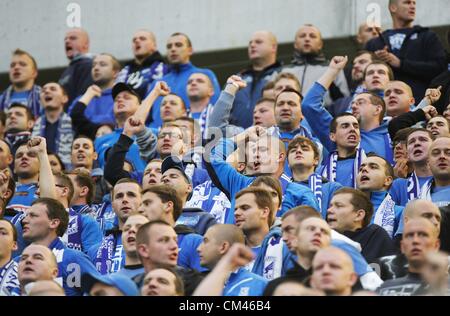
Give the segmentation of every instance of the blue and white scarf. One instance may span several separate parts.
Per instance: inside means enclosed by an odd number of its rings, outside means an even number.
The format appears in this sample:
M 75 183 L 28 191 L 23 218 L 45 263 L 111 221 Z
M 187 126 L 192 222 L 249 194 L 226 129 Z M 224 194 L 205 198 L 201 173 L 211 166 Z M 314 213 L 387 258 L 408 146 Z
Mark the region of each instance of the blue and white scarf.
M 198 122 L 200 126 L 203 139 L 207 139 L 207 128 L 209 124 L 209 119 L 211 114 L 213 110 L 213 106 L 212 104 L 208 104 L 208 106 L 202 111 L 198 120 L 196 121 Z M 192 117 L 192 113 L 189 113 L 189 117 Z
M 56 138 L 56 152 L 66 167 L 66 169 L 70 169 L 71 161 L 71 148 L 73 140 L 72 122 L 70 117 L 67 113 L 62 113 L 58 121 L 57 133 Z M 45 137 L 45 130 L 47 122 L 45 114 L 37 119 L 33 128 L 32 136 L 40 136 Z
M 314 174 L 310 175 L 309 180 L 308 179 L 309 186 L 317 200 L 319 205 L 319 209 L 322 210 L 322 203 L 323 191 L 322 193 L 323 185 L 322 176 L 318 174 L 312 173 Z
M 18 263 L 13 260 L 12 260 L 2 268 L 0 268 L 0 296 L 20 296 L 20 286 L 18 278 Z
M 267 249 L 264 258 L 263 277 L 267 280 L 273 280 L 277 278 L 281 277 L 282 268 L 283 262 L 283 244 L 282 240 L 280 236 L 272 236 L 269 241 Z
M 108 232 L 106 236 L 104 237 L 94 260 L 94 264 L 97 270 L 103 275 L 111 273 L 117 272 L 121 269 L 123 260 L 122 255 L 123 247 L 121 241 L 121 231 L 117 229 Z
M 408 184 L 407 191 L 408 201 L 412 201 L 419 198 L 420 196 L 421 190 L 418 177 L 417 176 L 415 172 L 413 172 L 408 178 Z
M 375 214 L 373 223 L 378 225 L 385 229 L 388 233 L 392 239 L 394 235 L 395 219 L 395 203 L 389 193 L 388 193 L 376 211 Z
M 35 118 L 41 115 L 40 94 L 42 90 L 40 86 L 34 85 L 30 91 L 28 98 L 27 104 L 25 104 L 31 111 Z M 4 111 L 8 109 L 11 104 L 11 98 L 13 91 L 13 87 L 9 86 L 5 91 L 0 99 L 0 111 Z
M 329 156 L 328 161 L 323 169 L 322 173 L 322 177 L 326 178 L 331 182 L 337 182 L 337 172 L 338 152 L 334 150 Z M 357 175 L 362 162 L 366 157 L 364 150 L 359 146 L 357 147 L 353 170 L 351 175 L 353 182 L 353 188 L 357 187 L 356 181 Z
M 434 204 L 439 207 L 445 207 L 450 204 L 449 203 L 448 201 L 435 201 L 433 203 L 432 197 L 432 191 L 435 185 L 435 181 L 434 178 L 432 178 L 423 185 L 421 191 L 420 197 L 423 199 L 430 201 Z M 450 202 L 450 197 L 448 199 Z
M 81 251 L 85 250 L 82 245 L 82 230 L 83 228 L 81 215 L 76 213 L 74 210 L 70 209 L 69 212 L 69 220 L 68 227 L 65 233 L 61 238 L 66 247 L 70 249 Z

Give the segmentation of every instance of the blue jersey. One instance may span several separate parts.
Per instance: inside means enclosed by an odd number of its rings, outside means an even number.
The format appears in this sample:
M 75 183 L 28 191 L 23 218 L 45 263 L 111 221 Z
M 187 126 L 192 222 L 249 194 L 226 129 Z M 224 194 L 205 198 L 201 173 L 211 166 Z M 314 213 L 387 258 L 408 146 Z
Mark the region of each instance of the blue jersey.
M 234 213 L 235 197 L 238 192 L 247 187 L 255 180 L 255 177 L 248 177 L 243 175 L 238 172 L 225 161 L 224 153 L 232 153 L 234 150 L 234 143 L 230 140 L 222 139 L 212 150 L 210 167 L 210 177 L 227 196 L 231 203 L 230 211 L 225 216 L 226 220 L 225 221 L 226 224 L 234 224 Z M 318 204 L 311 190 L 298 184 L 292 183 L 287 183 L 284 194 L 281 210 L 283 212 L 300 205 L 307 205 L 319 210 Z
M 450 186 L 446 186 L 444 187 L 433 187 L 431 194 L 431 198 L 432 202 L 440 207 L 444 207 L 450 204 Z
M 9 208 L 12 208 L 18 211 L 26 211 L 31 205 L 38 197 L 36 194 L 37 186 L 36 184 L 19 184 L 16 188 L 15 194 L 8 205 Z
M 250 272 L 240 267 L 236 272 L 231 273 L 230 278 L 226 281 L 222 296 L 262 296 L 264 290 L 268 283 L 265 279 L 260 276 Z
M 71 208 L 69 211 L 69 221 L 67 230 L 62 239 L 68 248 L 84 252 L 85 254 L 93 246 L 100 243 L 102 239 L 102 232 L 99 225 L 96 220 L 89 216 L 78 213 Z
M 97 275 L 98 273 L 86 255 L 81 252 L 67 248 L 59 238 L 56 238 L 49 246 L 49 247 L 55 255 L 58 265 L 58 273 L 57 280 L 63 287 L 67 296 L 79 296 L 83 295 L 81 288 L 81 276 L 87 273 L 93 275 Z
M 20 296 L 20 286 L 18 278 L 18 264 L 15 260 L 11 260 L 4 266 L 0 268 L 0 296 Z
M 107 150 L 113 147 L 113 146 L 118 140 L 124 129 L 115 129 L 112 133 L 108 134 L 96 139 L 94 144 L 95 150 L 98 154 L 98 159 L 99 167 L 103 169 L 106 162 L 105 158 Z M 138 171 L 143 172 L 146 166 L 145 162 L 141 159 L 138 146 L 135 141 L 130 147 L 126 155 L 126 161 L 132 164 L 133 168 Z
M 323 86 L 316 82 L 305 96 L 305 97 L 302 103 L 302 112 L 310 124 L 311 130 L 318 138 L 325 148 L 330 152 L 336 151 L 336 144 L 330 140 L 329 136 L 330 132 L 330 125 L 333 118 L 329 112 L 322 106 L 323 99 L 327 91 Z M 393 154 L 392 145 L 387 128 L 389 123 L 384 122 L 381 126 L 369 131 L 361 130 L 361 147 L 366 153 L 375 152 L 393 164 Z
M 84 113 L 85 117 L 91 122 L 97 124 L 110 124 L 115 125 L 116 121 L 114 115 L 113 106 L 114 108 L 114 101 L 112 95 L 112 89 L 110 88 L 103 91 L 100 97 L 93 98 L 90 103 L 86 107 Z M 72 103 L 68 110 L 68 113 L 71 114 L 74 107 L 80 100 L 81 96 L 78 96 Z
M 178 234 L 178 240 L 179 254 L 177 264 L 182 267 L 187 268 L 193 269 L 202 272 L 208 270 L 200 266 L 200 259 L 199 255 L 197 251 L 198 246 L 202 243 L 203 237 L 200 235 L 192 233 L 187 234 Z
M 138 275 L 140 275 L 144 273 L 145 271 L 143 266 L 140 264 L 138 265 L 134 266 L 124 266 L 122 269 L 115 273 L 115 274 L 122 275 L 129 278 L 130 279 L 132 279 Z
M 390 194 L 396 205 L 402 206 L 406 206 L 407 203 L 416 198 L 411 198 L 410 195 L 414 193 L 410 191 L 414 190 L 414 188 L 410 188 L 411 183 L 409 179 L 399 178 L 395 179 L 389 191 Z M 429 177 L 417 177 L 418 180 L 417 195 L 416 199 L 420 193 L 420 190 L 425 183 L 433 177 L 431 176 Z
M 371 201 L 374 207 L 374 213 L 370 224 L 376 224 L 384 228 L 388 233 L 391 238 L 393 238 L 399 227 L 399 224 L 403 214 L 404 207 L 397 206 L 388 193 L 384 191 L 380 192 L 371 192 Z
M 214 88 L 214 93 L 210 101 L 214 105 L 220 94 L 220 87 L 216 76 L 211 70 L 199 68 L 189 63 L 186 64 L 173 66 L 169 68 L 169 73 L 164 76 L 161 80 L 167 83 L 171 90 L 171 93 L 175 94 L 183 100 L 187 110 L 190 110 L 190 102 L 188 97 L 186 88 L 189 77 L 194 73 L 202 73 L 208 76 Z M 158 98 L 153 105 L 151 113 L 151 122 L 150 127 L 154 128 L 158 128 L 162 126 L 162 123 L 160 111 L 160 105 L 163 98 Z M 154 88 L 155 82 L 152 83 L 149 88 L 147 94 Z
M 104 202 L 100 204 L 84 205 L 79 205 L 71 207 L 74 211 L 78 213 L 95 219 L 103 235 L 105 235 L 106 231 L 113 229 L 113 227 L 118 225 L 118 221 L 116 216 L 114 212 L 108 195 L 107 197 L 104 197 Z
M 195 187 L 193 190 L 191 199 L 186 203 L 186 207 L 191 208 L 200 208 L 214 216 L 216 222 L 221 224 L 225 223 L 225 216 L 230 210 L 231 204 L 229 200 L 225 194 L 209 180 Z

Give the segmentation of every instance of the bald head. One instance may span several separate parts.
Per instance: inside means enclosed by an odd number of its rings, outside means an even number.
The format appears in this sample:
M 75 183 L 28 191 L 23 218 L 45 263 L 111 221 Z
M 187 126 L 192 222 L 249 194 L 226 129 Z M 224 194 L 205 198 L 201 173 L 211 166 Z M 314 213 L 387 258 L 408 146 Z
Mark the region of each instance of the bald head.
M 403 214 L 405 223 L 412 219 L 416 219 L 421 218 L 428 220 L 440 231 L 441 217 L 441 213 L 438 207 L 433 203 L 431 201 L 418 199 L 419 200 L 414 200 L 408 203 L 405 208 Z
M 240 243 L 244 244 L 245 242 L 245 238 L 243 233 L 241 229 L 234 225 L 226 224 L 218 224 L 213 226 L 209 229 L 210 233 L 210 234 L 214 236 L 217 243 L 220 243 L 227 242 L 231 245 L 235 243 Z
M 434 240 L 438 240 L 439 234 L 439 232 L 437 228 L 428 220 L 418 217 L 420 218 L 416 218 L 408 220 L 405 224 L 403 234 L 403 239 L 407 239 L 409 237 L 408 234 L 416 233 L 420 233 L 427 232 L 433 241 Z
M 277 44 L 277 40 L 274 34 L 268 31 L 256 31 L 252 36 L 249 42 L 248 51 L 249 58 L 253 65 L 256 71 L 260 68 L 264 68 L 275 63 L 276 59 L 278 45 Z
M 324 291 L 328 295 L 350 295 L 354 284 L 356 283 L 357 279 L 354 269 L 351 257 L 345 252 L 337 248 L 331 247 L 330 247 L 319 250 L 316 254 L 312 262 L 313 273 L 311 279 L 311 284 L 313 288 Z
M 84 29 L 80 28 L 72 28 L 67 31 L 64 39 L 65 45 L 65 49 L 67 58 L 71 60 L 79 55 L 85 54 L 89 52 L 89 46 L 90 42 L 88 33 Z
M 50 281 L 57 277 L 58 273 L 58 267 L 55 255 L 53 253 L 49 248 L 41 245 L 33 244 L 25 248 L 20 258 L 18 269 L 18 278 L 21 286 L 25 286 L 27 283 L 45 280 Z
M 37 281 L 28 292 L 28 296 L 65 296 L 65 294 L 64 290 L 59 284 L 54 281 L 51 281 L 46 280 L 42 281 Z
M 323 44 L 322 35 L 319 29 L 315 26 L 311 24 L 306 24 L 299 28 L 299 29 L 296 33 L 294 46 L 295 50 L 302 54 L 310 54 L 314 55 L 319 53 L 323 49 Z

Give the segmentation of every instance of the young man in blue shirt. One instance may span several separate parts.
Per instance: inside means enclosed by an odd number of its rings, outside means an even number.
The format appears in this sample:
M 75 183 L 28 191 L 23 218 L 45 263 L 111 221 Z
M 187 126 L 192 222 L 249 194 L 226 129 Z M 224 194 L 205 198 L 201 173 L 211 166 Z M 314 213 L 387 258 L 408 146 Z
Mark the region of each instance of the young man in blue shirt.
M 432 134 L 426 130 L 421 128 L 419 129 L 412 129 L 407 136 L 406 141 L 406 145 L 408 160 L 413 170 L 413 172 L 406 178 L 399 178 L 395 179 L 390 190 L 391 197 L 397 205 L 404 206 L 410 201 L 420 198 L 421 189 L 425 183 L 433 177 L 429 163 L 428 153 L 433 140 Z

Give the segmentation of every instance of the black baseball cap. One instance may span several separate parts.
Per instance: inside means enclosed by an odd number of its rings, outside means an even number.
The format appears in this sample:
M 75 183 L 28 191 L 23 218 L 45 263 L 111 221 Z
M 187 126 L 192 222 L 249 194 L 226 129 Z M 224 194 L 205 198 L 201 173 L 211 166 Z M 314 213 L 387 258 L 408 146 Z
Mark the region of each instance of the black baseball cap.
M 180 171 L 188 182 L 188 183 L 192 184 L 192 182 L 185 172 L 184 164 L 183 163 L 178 157 L 174 156 L 169 156 L 163 160 L 161 168 L 161 173 L 164 174 L 167 170 L 171 169 L 175 169 Z
M 139 100 L 139 102 L 141 102 L 141 98 L 138 92 L 131 86 L 125 83 L 122 82 L 115 84 L 112 90 L 112 96 L 114 101 L 118 94 L 124 91 L 127 91 L 136 96 Z

